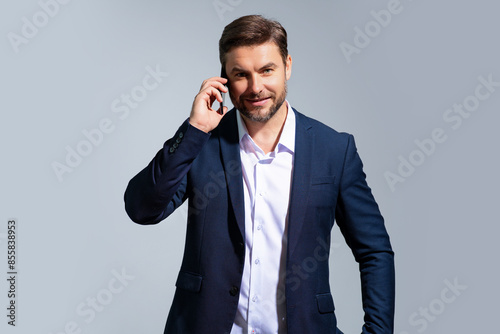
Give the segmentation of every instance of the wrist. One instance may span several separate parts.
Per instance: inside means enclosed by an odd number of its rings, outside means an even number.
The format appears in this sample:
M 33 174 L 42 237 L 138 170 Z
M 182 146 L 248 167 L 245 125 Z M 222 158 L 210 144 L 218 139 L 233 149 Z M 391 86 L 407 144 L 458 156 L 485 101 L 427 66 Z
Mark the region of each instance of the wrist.
M 208 133 L 212 130 L 208 128 L 208 127 L 201 124 L 200 124 L 194 120 L 193 121 L 190 117 L 189 122 L 189 124 L 194 127 L 206 133 Z

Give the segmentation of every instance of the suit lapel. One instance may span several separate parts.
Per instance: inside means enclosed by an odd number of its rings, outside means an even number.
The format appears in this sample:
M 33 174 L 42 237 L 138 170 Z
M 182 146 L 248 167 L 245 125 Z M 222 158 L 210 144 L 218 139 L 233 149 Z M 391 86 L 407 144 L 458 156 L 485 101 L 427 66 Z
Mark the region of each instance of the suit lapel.
M 244 203 L 243 182 L 239 144 L 238 128 L 236 118 L 236 110 L 232 108 L 224 117 L 218 127 L 219 139 L 223 166 L 230 199 L 240 233 L 244 240 L 245 223 L 244 208 Z
M 305 117 L 299 113 L 294 109 L 296 117 L 295 151 L 290 200 L 288 214 L 288 255 L 290 256 L 297 245 L 304 223 L 310 189 L 313 154 L 314 138 L 313 132 L 310 130 L 311 126 Z

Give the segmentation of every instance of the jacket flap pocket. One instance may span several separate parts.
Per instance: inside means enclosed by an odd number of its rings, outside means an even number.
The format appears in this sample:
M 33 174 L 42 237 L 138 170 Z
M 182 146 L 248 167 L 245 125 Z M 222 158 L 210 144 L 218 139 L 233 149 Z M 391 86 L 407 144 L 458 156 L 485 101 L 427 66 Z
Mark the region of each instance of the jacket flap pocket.
M 201 288 L 202 280 L 202 276 L 200 275 L 182 271 L 180 271 L 175 285 L 179 288 L 194 292 L 199 292 Z
M 319 176 L 315 177 L 312 177 L 311 180 L 311 185 L 329 184 L 333 184 L 335 179 L 335 176 Z
M 331 293 L 324 293 L 322 294 L 317 294 L 316 297 L 317 301 L 318 309 L 320 313 L 325 313 L 334 312 L 335 309 L 332 296 Z

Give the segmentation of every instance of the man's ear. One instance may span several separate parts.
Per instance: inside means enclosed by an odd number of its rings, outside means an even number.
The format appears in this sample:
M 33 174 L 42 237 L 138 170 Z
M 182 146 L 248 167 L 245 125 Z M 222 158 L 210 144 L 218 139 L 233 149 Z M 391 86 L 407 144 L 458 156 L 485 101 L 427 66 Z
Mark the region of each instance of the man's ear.
M 292 59 L 291 55 L 288 55 L 286 59 L 285 66 L 285 70 L 286 80 L 289 80 L 291 76 L 292 68 Z

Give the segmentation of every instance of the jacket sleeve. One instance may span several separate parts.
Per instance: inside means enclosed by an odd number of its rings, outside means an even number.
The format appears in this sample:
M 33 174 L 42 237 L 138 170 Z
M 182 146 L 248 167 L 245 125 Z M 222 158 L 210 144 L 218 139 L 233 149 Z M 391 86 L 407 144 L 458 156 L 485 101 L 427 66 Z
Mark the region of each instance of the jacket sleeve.
M 355 258 L 359 265 L 361 281 L 363 308 L 365 313 L 362 334 L 388 334 L 393 333 L 395 295 L 395 282 L 394 255 L 381 213 L 369 187 L 366 181 L 366 176 L 363 170 L 363 166 L 355 145 L 354 138 L 350 135 L 348 143 L 340 185 L 339 197 L 336 212 L 336 219 L 340 229 L 353 253 Z
M 130 180 L 126 189 L 124 197 L 126 212 L 133 221 L 140 224 L 156 224 L 172 213 L 186 198 L 187 174 L 193 162 L 211 135 L 194 127 L 186 120 L 179 128 L 174 136 L 165 142 L 163 147 L 146 167 Z

